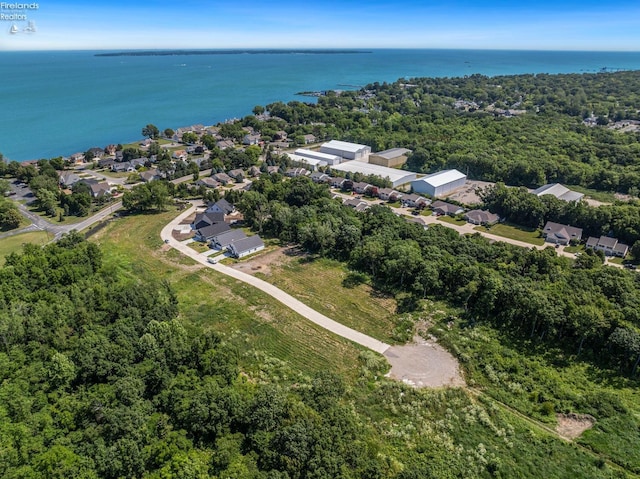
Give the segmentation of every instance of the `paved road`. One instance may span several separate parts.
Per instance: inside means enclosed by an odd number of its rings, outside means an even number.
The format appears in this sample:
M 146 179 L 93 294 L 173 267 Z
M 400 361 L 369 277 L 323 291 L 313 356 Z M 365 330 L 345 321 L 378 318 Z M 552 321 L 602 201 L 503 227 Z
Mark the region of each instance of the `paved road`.
M 183 219 L 193 213 L 195 206 L 192 207 L 183 212 L 170 223 L 164 227 L 161 233 L 161 238 L 171 246 L 201 264 L 233 278 L 253 286 L 268 294 L 283 304 L 319 326 L 378 353 L 383 354 L 391 346 L 343 325 L 319 313 L 280 289 L 256 277 L 218 263 L 214 264 L 208 262 L 206 257 L 172 237 L 172 231 L 178 227 Z

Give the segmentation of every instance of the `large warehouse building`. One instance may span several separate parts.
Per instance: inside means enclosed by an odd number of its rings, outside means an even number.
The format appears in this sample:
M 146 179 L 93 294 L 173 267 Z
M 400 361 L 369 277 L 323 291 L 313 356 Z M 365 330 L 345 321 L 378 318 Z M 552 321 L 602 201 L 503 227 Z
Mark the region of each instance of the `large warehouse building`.
M 439 197 L 464 186 L 466 179 L 466 175 L 454 169 L 450 170 L 447 170 L 432 174 L 411 182 L 411 187 L 415 193 L 431 195 L 433 197 Z
M 324 161 L 328 165 L 340 164 L 343 160 L 341 156 L 334 154 L 329 154 L 307 149 L 300 148 L 295 150 L 294 154 L 299 157 L 309 158 L 310 159 Z
M 375 175 L 383 178 L 387 178 L 391 181 L 394 188 L 411 182 L 417 178 L 417 173 L 413 172 L 385 167 L 367 163 L 363 161 L 348 161 L 331 167 L 332 170 L 354 173 L 361 173 L 365 175 Z
M 392 168 L 401 166 L 407 161 L 408 157 L 412 152 L 408 149 L 404 148 L 395 148 L 379 152 L 373 153 L 369 156 L 369 163 Z
M 366 160 L 371 152 L 371 147 L 363 145 L 340 141 L 332 140 L 321 145 L 320 152 L 332 155 L 336 155 L 348 160 Z

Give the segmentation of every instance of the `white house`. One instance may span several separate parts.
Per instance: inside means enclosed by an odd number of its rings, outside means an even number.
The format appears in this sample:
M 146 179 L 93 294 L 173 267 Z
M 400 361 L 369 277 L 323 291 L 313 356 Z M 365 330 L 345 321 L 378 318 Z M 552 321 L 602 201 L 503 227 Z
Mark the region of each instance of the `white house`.
M 321 146 L 320 151 L 327 154 L 336 155 L 347 160 L 366 160 L 371 153 L 371 147 L 364 145 L 358 144 L 335 140 L 331 140 Z
M 466 179 L 466 175 L 454 169 L 443 171 L 429 175 L 411 182 L 411 186 L 414 192 L 422 194 L 427 194 L 433 197 L 439 197 L 464 186 Z

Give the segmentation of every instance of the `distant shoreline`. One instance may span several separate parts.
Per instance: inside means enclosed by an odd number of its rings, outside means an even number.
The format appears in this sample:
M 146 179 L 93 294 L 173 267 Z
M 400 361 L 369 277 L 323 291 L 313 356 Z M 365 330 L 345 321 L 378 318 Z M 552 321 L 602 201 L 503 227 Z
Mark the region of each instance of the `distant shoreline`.
M 93 56 L 100 57 L 139 56 L 178 56 L 201 55 L 228 55 L 251 54 L 355 54 L 372 53 L 371 51 L 355 50 L 323 49 L 325 50 L 299 50 L 285 49 L 281 50 L 277 49 L 259 50 L 246 49 L 248 50 L 180 50 L 136 51 L 127 51 L 103 53 L 98 53 Z

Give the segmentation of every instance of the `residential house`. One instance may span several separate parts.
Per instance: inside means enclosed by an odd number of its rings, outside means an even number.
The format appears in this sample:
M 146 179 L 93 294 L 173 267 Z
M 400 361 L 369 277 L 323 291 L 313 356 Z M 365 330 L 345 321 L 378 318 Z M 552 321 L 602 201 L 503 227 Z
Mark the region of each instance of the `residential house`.
M 207 211 L 197 214 L 194 220 L 191 224 L 191 229 L 197 230 L 216 223 L 220 223 L 224 222 L 224 213 L 216 212 L 205 212 Z
M 267 167 L 267 173 L 271 175 L 271 174 L 275 174 L 279 173 L 279 166 L 275 165 L 270 165 L 268 166 Z
M 352 190 L 356 193 L 359 194 L 365 194 L 373 187 L 370 184 L 362 182 L 354 182 L 352 186 Z
M 116 172 L 135 172 L 136 168 L 129 162 L 123 162 L 121 163 L 116 163 L 112 165 L 111 170 L 111 171 Z
M 146 165 L 148 159 L 144 157 L 140 157 L 142 158 L 131 159 L 129 163 L 135 168 L 141 167 Z
M 243 239 L 247 237 L 243 230 L 239 229 L 231 229 L 212 238 L 210 242 L 210 247 L 213 249 L 223 250 L 229 246 L 233 242 Z
M 146 139 L 145 139 L 140 142 L 139 141 L 139 146 L 140 146 L 144 149 L 148 149 L 154 141 L 148 138 Z
M 353 185 L 352 181 L 348 179 L 339 177 L 334 177 L 330 178 L 330 183 L 331 187 L 335 188 L 339 188 L 343 190 L 351 190 Z
M 542 232 L 546 242 L 564 245 L 568 244 L 572 241 L 580 241 L 582 234 L 582 229 L 548 221 L 545 225 Z
M 69 158 L 70 162 L 74 164 L 80 164 L 84 162 L 85 157 L 84 153 L 79 152 L 72 154 Z
M 239 169 L 234 169 L 227 172 L 228 176 L 232 178 L 236 181 L 241 183 L 244 179 L 244 172 L 243 170 L 238 168 Z
M 313 172 L 310 176 L 311 180 L 316 183 L 325 183 L 329 181 L 330 180 L 330 176 L 324 173 L 320 172 Z
M 97 199 L 102 198 L 111 194 L 112 188 L 106 181 L 103 182 L 93 183 L 89 185 L 91 192 L 91 196 Z
M 228 183 L 232 183 L 234 180 L 230 176 L 223 172 L 221 173 L 217 173 L 211 176 L 212 178 L 223 185 L 227 185 Z
M 248 255 L 261 250 L 265 247 L 263 240 L 257 235 L 255 235 L 234 241 L 227 246 L 227 249 L 231 255 L 237 258 L 241 258 Z
M 213 177 L 203 177 L 205 178 L 200 178 L 195 184 L 198 186 L 204 186 L 208 188 L 215 188 L 219 186 L 220 186 L 220 182 L 216 181 Z
M 296 177 L 305 176 L 309 174 L 309 171 L 304 168 L 290 168 L 292 169 L 288 169 L 285 173 L 285 176 L 290 177 Z
M 604 236 L 600 236 L 600 238 L 593 237 L 589 237 L 586 244 L 587 248 L 603 251 L 606 256 L 615 256 L 624 257 L 628 253 L 629 247 L 628 245 L 620 243 L 616 238 Z
M 317 140 L 315 136 L 311 134 L 305 134 L 307 135 L 303 135 L 305 145 L 306 144 L 311 144 L 316 142 Z
M 387 201 L 398 201 L 403 195 L 397 191 L 390 188 L 379 188 L 378 191 L 378 196 L 380 200 Z
M 186 151 L 187 150 L 177 150 L 173 152 L 172 157 L 173 159 L 185 161 L 188 159 L 188 155 Z
M 254 134 L 249 134 L 245 135 L 242 141 L 243 145 L 256 145 L 260 144 L 261 136 L 262 135 L 253 133 Z
M 480 225 L 489 226 L 497 223 L 500 221 L 500 217 L 498 215 L 485 210 L 471 210 L 465 214 L 465 218 L 468 222 L 476 225 Z
M 206 212 L 222 213 L 226 215 L 232 214 L 235 210 L 235 207 L 233 205 L 223 198 L 207 206 Z
M 144 182 L 148 182 L 161 179 L 161 175 L 157 169 L 149 169 L 151 170 L 144 171 L 140 173 L 141 180 Z
M 119 150 L 115 151 L 115 158 L 116 162 L 120 162 L 124 161 L 124 154 L 122 150 Z
M 58 171 L 59 179 L 59 183 L 62 188 L 70 188 L 81 179 L 75 172 L 71 171 Z
M 117 145 L 111 144 L 107 146 L 106 146 L 104 150 L 105 155 L 114 156 L 117 150 Z
M 286 141 L 287 139 L 287 132 L 283 130 L 281 130 L 276 132 L 273 139 L 277 141 L 278 140 Z
M 221 140 L 217 142 L 216 141 L 216 145 L 219 149 L 224 150 L 229 148 L 233 148 L 236 146 L 235 145 L 234 141 L 227 139 L 223 140 Z
M 428 199 L 418 195 L 414 194 L 407 194 L 401 196 L 400 200 L 403 207 L 416 208 L 423 208 L 427 206 L 431 203 Z
M 101 148 L 97 147 L 93 147 L 88 150 L 89 153 L 93 154 L 93 157 L 98 159 L 102 158 L 105 154 L 105 150 Z
M 105 168 L 110 169 L 115 162 L 116 161 L 112 158 L 105 158 L 98 160 L 98 167 L 101 168 Z
M 432 211 L 438 215 L 445 215 L 454 216 L 462 213 L 465 211 L 462 207 L 441 201 L 436 201 L 431 204 Z
M 346 200 L 342 203 L 346 206 L 348 206 L 353 208 L 357 211 L 363 211 L 369 208 L 370 206 L 367 202 L 355 198 L 351 198 Z
M 229 225 L 223 222 L 219 222 L 197 229 L 194 238 L 197 241 L 208 243 L 216 236 L 231 229 Z
M 260 168 L 257 167 L 257 166 L 253 166 L 249 168 L 248 172 L 249 176 L 254 177 L 260 176 L 261 173 Z

